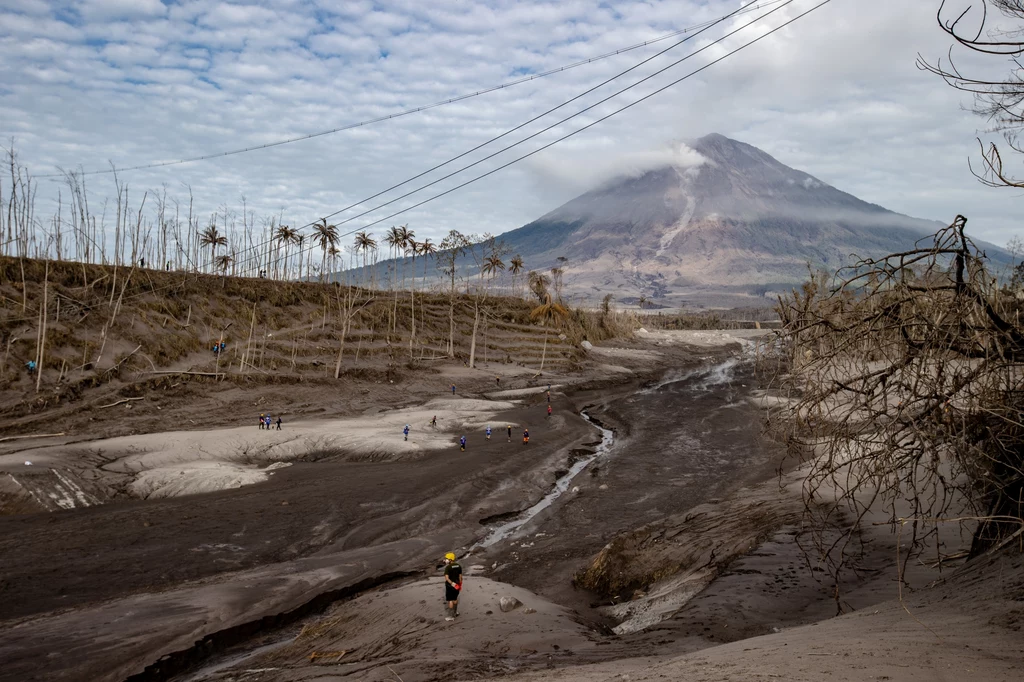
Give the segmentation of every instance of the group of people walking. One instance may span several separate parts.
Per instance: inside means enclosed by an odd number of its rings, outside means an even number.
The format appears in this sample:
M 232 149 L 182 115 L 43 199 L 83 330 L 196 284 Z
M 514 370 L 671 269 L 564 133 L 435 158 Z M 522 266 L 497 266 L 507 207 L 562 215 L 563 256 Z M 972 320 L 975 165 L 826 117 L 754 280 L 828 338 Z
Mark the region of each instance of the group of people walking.
M 547 418 L 551 417 L 553 413 L 553 409 L 551 403 L 551 385 L 549 384 L 546 391 L 546 408 Z M 467 446 L 467 439 L 465 435 L 461 435 L 459 439 L 460 451 L 465 451 Z M 528 445 L 530 436 L 528 428 L 524 428 L 522 438 L 523 445 Z M 492 432 L 491 426 L 487 425 L 485 429 L 485 437 L 487 441 L 491 440 Z M 507 427 L 507 438 L 508 442 L 512 442 L 512 437 L 513 425 L 509 424 Z M 431 428 L 437 429 L 437 418 L 435 414 L 429 423 Z M 408 436 L 410 428 L 407 423 L 403 429 L 405 440 L 408 440 Z M 456 392 L 456 387 L 454 383 L 448 386 L 453 396 Z M 496 377 L 496 381 L 500 386 L 500 377 Z
M 467 439 L 465 435 L 461 435 L 459 441 L 461 451 L 466 451 Z M 525 445 L 529 443 L 529 432 L 528 428 L 524 428 L 523 433 L 523 444 Z M 491 440 L 492 430 L 491 426 L 487 424 L 485 431 L 485 437 L 487 441 Z M 509 424 L 507 427 L 507 438 L 508 442 L 512 442 L 512 437 L 513 425 Z M 408 429 L 408 425 L 406 425 L 406 439 L 407 441 Z M 436 422 L 432 420 L 431 424 L 436 427 Z
M 262 430 L 272 430 L 272 424 L 274 423 L 271 416 L 262 412 L 259 417 L 259 428 Z M 282 418 L 279 416 L 276 421 L 276 430 L 281 430 Z

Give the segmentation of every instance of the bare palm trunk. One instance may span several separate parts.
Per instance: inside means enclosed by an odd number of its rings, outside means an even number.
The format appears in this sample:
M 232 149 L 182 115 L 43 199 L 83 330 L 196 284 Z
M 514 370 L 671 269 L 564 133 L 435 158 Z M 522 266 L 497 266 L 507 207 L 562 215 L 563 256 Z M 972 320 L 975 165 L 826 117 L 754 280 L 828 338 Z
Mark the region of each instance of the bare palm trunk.
M 540 367 L 540 371 L 543 371 L 545 362 L 546 354 L 546 346 L 548 338 L 548 329 L 545 325 L 545 329 L 544 342 L 542 352 L 542 358 Z
M 343 360 L 343 355 L 349 322 L 347 319 L 343 321 L 342 326 L 339 343 L 339 349 L 334 374 L 334 379 L 339 379 Z
M 479 324 L 480 314 L 480 308 L 479 301 L 477 301 L 474 310 L 474 322 L 472 335 L 470 352 L 469 367 L 474 368 L 475 364 L 476 341 Z
M 412 280 L 410 290 L 410 302 L 411 331 L 409 344 L 410 360 L 413 356 L 413 351 L 416 332 L 415 315 L 415 277 L 414 258 L 413 263 Z
M 252 338 L 255 324 L 257 303 L 255 300 L 251 317 L 250 329 L 247 340 L 245 350 L 242 355 L 239 369 L 240 373 L 247 373 L 245 366 L 251 354 Z
M 44 277 L 44 282 L 43 303 L 40 313 L 41 318 L 40 323 L 41 324 L 40 341 L 38 347 L 36 372 L 37 376 L 36 387 L 37 394 L 41 389 L 41 382 L 45 357 L 45 349 L 47 326 L 48 286 L 48 277 L 49 261 L 47 261 Z
M 346 292 L 346 305 L 342 306 L 340 295 L 338 300 L 339 308 L 342 308 L 341 314 L 342 319 L 339 343 L 339 350 L 336 362 L 334 374 L 334 379 L 339 379 L 343 360 L 343 356 L 346 338 L 351 316 L 351 309 L 348 307 L 350 292 Z
M 448 354 L 450 358 L 454 358 L 454 332 L 455 328 L 454 321 L 454 298 L 450 299 L 449 314 L 449 320 L 450 324 L 448 346 Z

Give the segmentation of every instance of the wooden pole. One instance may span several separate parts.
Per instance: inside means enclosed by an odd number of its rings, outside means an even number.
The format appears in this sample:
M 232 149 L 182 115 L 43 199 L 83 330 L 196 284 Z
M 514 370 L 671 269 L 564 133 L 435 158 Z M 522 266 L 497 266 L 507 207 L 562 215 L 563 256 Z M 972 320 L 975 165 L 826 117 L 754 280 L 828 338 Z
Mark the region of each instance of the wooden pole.
M 48 305 L 48 276 L 49 262 L 47 259 L 45 267 L 44 281 L 43 302 L 41 310 L 41 338 L 38 349 L 38 360 L 36 370 L 37 375 L 36 390 L 37 394 L 41 389 L 41 382 L 45 357 L 46 328 L 47 318 L 46 312 Z
M 245 350 L 243 354 L 241 363 L 240 364 L 240 371 L 242 371 L 244 366 L 247 362 L 249 356 L 256 314 L 257 301 L 254 301 L 251 319 L 250 329 Z

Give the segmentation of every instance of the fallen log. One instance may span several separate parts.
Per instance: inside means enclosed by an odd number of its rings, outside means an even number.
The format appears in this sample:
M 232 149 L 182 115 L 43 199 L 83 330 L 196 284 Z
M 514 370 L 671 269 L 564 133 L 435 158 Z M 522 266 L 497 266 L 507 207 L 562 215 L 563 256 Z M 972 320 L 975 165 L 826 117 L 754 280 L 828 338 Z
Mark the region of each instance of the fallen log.
M 103 409 L 115 406 L 137 400 L 143 400 L 145 397 L 133 397 L 131 398 L 126 398 L 113 403 L 107 405 L 99 406 L 95 409 Z
M 24 435 L 12 436 L 0 438 L 0 442 L 21 439 L 39 438 L 48 437 L 54 437 L 61 436 L 65 435 L 65 432 L 58 432 L 60 433 L 44 434 L 38 434 Z
M 117 370 L 124 362 L 135 354 L 142 346 L 140 343 L 136 348 L 118 362 L 112 367 L 107 370 L 106 369 L 106 373 L 112 372 Z
M 161 374 L 165 375 L 168 374 L 187 375 L 208 376 L 217 377 L 226 376 L 226 373 L 216 372 L 206 372 L 182 371 L 164 370 L 166 371 L 154 371 L 142 372 L 145 374 Z

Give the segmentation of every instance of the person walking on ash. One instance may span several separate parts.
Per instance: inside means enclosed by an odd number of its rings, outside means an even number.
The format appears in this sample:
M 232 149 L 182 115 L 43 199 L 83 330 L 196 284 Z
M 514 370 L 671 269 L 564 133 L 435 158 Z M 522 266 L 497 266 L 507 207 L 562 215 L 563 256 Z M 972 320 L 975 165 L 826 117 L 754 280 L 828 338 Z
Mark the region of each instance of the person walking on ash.
M 457 563 L 455 554 L 451 552 L 447 552 L 444 559 L 445 566 L 444 571 L 446 611 L 447 612 L 446 621 L 454 621 L 458 615 L 458 602 L 463 584 L 463 574 L 461 566 Z

